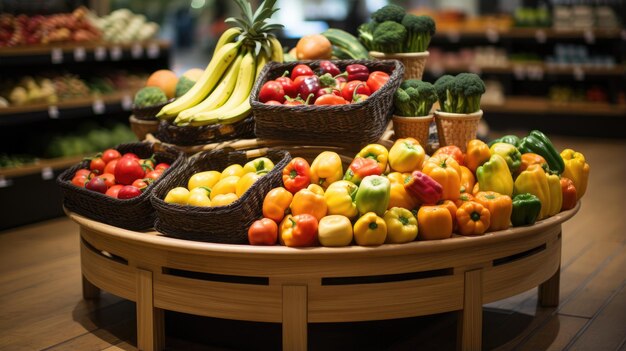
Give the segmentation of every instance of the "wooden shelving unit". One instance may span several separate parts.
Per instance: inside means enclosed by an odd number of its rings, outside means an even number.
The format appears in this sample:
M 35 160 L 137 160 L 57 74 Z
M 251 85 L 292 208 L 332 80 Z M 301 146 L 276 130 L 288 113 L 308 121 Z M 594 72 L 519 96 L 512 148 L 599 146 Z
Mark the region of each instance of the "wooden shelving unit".
M 580 29 L 562 30 L 550 28 L 534 27 L 520 27 L 500 28 L 496 26 L 487 26 L 480 28 L 469 28 L 462 26 L 439 29 L 435 35 L 435 39 L 447 39 L 452 41 L 456 41 L 460 38 L 484 38 L 495 43 L 500 39 L 534 39 L 540 41 L 551 39 L 574 39 L 578 38 L 590 40 L 599 39 L 614 39 L 625 38 L 626 34 L 623 29 Z
M 74 156 L 49 159 L 41 159 L 31 164 L 27 164 L 22 166 L 9 168 L 0 168 L 0 177 L 7 178 L 12 178 L 41 173 L 50 170 L 62 170 L 74 165 L 83 160 L 87 155 L 81 156 Z
M 575 77 L 594 76 L 622 76 L 626 75 L 626 65 L 619 64 L 611 67 L 603 67 L 579 65 L 574 64 L 566 65 L 562 65 L 546 64 L 542 62 L 523 62 L 510 62 L 506 64 L 493 66 L 472 64 L 450 65 L 443 65 L 435 62 L 427 64 L 426 71 L 434 74 L 443 72 L 450 73 L 469 72 L 495 74 L 509 74 L 516 75 L 539 71 L 543 74 L 556 75 L 570 75 Z

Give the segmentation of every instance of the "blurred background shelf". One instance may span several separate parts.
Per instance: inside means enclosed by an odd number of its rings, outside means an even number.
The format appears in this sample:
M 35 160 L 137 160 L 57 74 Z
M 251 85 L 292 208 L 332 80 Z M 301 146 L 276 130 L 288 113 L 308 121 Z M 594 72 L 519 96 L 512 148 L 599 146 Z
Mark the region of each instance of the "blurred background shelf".
M 626 105 L 623 104 L 619 105 L 597 102 L 599 103 L 587 102 L 565 102 L 561 103 L 552 101 L 548 99 L 540 97 L 531 97 L 516 96 L 512 97 L 506 97 L 503 103 L 482 103 L 482 109 L 487 113 L 521 113 L 526 114 L 549 115 L 554 114 L 559 115 L 563 114 L 589 116 L 604 116 L 621 117 L 626 118 Z
M 27 175 L 42 174 L 42 178 L 46 178 L 45 174 L 55 170 L 64 170 L 80 162 L 89 155 L 82 156 L 75 156 L 63 157 L 48 159 L 40 159 L 31 164 L 26 164 L 18 166 L 5 168 L 0 168 L 0 177 L 4 178 L 4 182 L 12 178 L 22 177 Z

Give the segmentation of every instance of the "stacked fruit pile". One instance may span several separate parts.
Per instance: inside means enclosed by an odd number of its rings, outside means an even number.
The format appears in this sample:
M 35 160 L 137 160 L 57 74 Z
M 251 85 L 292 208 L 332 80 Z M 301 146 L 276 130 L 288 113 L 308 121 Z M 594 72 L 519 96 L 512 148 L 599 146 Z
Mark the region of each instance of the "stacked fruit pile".
M 283 25 L 266 23 L 272 15 L 278 9 L 274 9 L 275 0 L 266 0 L 254 14 L 249 4 L 242 0 L 235 1 L 241 9 L 243 15 L 239 18 L 230 18 L 225 21 L 236 25 L 225 31 L 218 40 L 212 59 L 205 70 L 191 89 L 171 103 L 163 107 L 156 118 L 173 121 L 175 125 L 186 125 L 199 126 L 218 123 L 231 124 L 246 118 L 251 112 L 249 98 L 254 81 L 266 63 L 270 61 L 283 62 L 283 50 L 281 44 L 270 31 L 281 28 Z

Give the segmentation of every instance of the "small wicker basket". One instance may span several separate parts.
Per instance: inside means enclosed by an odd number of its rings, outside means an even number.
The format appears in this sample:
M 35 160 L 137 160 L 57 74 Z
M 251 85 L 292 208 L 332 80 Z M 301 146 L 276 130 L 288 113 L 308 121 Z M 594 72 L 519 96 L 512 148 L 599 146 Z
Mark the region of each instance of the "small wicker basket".
M 449 145 L 456 145 L 465 153 L 468 141 L 476 138 L 478 126 L 480 120 L 483 114 L 482 110 L 469 114 L 448 113 L 437 110 L 435 112 L 435 122 L 436 122 L 439 145 L 441 147 Z
M 133 104 L 132 109 L 133 114 L 137 119 L 142 120 L 157 120 L 156 116 L 164 106 L 174 101 L 176 99 L 172 98 L 165 102 L 158 104 L 150 106 L 142 107 L 138 107 Z
M 429 54 L 429 51 L 413 53 L 400 53 L 390 54 L 374 51 L 370 51 L 369 53 L 372 58 L 380 60 L 399 60 L 403 64 L 405 69 L 404 74 L 404 80 L 411 79 L 416 79 L 421 80 Z
M 92 219 L 121 228 L 133 230 L 145 230 L 153 227 L 156 216 L 149 198 L 151 193 L 158 184 L 167 180 L 183 163 L 185 158 L 182 152 L 159 144 L 145 143 L 131 143 L 119 145 L 115 148 L 122 154 L 129 152 L 134 153 L 141 158 L 149 158 L 153 153 L 157 163 L 164 162 L 171 164 L 157 180 L 148 186 L 140 196 L 131 199 L 121 200 L 93 191 L 73 185 L 71 181 L 76 171 L 82 168 L 88 168 L 90 161 L 86 160 L 68 169 L 59 175 L 56 181 L 60 188 L 63 196 L 63 204 L 67 209 Z
M 151 133 L 155 133 L 158 129 L 159 121 L 155 119 L 153 120 L 149 120 L 137 119 L 133 114 L 129 118 L 130 128 L 140 141 L 144 140 L 147 134 Z
M 434 120 L 433 114 L 427 115 L 429 116 L 408 117 L 393 115 L 392 121 L 395 136 L 397 139 L 411 137 L 417 139 L 423 147 L 427 147 L 429 140 L 429 133 L 431 124 Z
M 174 125 L 169 121 L 161 121 L 155 134 L 156 138 L 163 142 L 176 145 L 187 146 L 199 145 L 229 140 L 236 139 L 241 139 L 254 138 L 254 116 L 249 116 L 243 120 L 232 124 L 216 124 L 201 126 L 178 126 Z

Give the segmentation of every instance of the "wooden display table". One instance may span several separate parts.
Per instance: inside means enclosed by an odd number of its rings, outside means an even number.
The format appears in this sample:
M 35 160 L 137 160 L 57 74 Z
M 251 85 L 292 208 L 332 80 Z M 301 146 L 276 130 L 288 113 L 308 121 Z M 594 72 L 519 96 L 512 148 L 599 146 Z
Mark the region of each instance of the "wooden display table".
M 140 350 L 161 350 L 164 345 L 163 310 L 213 317 L 249 321 L 282 323 L 283 350 L 305 350 L 307 346 L 307 323 L 368 321 L 409 317 L 454 311 L 459 311 L 458 345 L 461 350 L 481 350 L 482 304 L 509 297 L 539 285 L 539 301 L 544 306 L 557 306 L 559 301 L 559 272 L 561 253 L 561 224 L 573 216 L 580 208 L 580 202 L 575 208 L 529 226 L 490 233 L 477 237 L 454 237 L 446 240 L 384 245 L 378 247 L 310 248 L 297 249 L 279 246 L 267 247 L 203 243 L 163 237 L 154 232 L 139 233 L 103 224 L 67 211 L 68 216 L 80 225 L 83 294 L 86 299 L 97 297 L 101 289 L 137 303 L 137 343 Z

